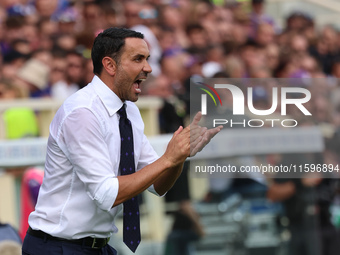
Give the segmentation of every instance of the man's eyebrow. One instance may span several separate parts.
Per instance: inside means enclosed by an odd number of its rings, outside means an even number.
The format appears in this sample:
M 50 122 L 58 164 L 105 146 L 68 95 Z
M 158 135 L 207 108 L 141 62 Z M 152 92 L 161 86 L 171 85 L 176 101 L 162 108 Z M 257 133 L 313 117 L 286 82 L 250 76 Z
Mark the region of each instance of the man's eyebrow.
M 134 58 L 138 58 L 142 57 L 147 59 L 147 61 L 150 57 L 150 55 L 146 56 L 143 54 L 136 54 L 134 57 Z

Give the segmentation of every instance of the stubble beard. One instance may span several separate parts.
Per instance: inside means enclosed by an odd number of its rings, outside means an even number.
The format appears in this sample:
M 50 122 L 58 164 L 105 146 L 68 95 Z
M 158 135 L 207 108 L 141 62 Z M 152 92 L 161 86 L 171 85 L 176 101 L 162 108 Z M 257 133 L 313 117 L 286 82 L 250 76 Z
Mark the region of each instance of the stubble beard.
M 134 93 L 133 94 L 133 86 L 134 80 L 131 79 L 127 74 L 125 70 L 121 67 L 120 66 L 119 72 L 119 76 L 117 76 L 116 83 L 117 81 L 118 95 L 119 97 L 123 102 L 127 100 L 129 101 L 136 102 L 138 99 L 138 94 Z

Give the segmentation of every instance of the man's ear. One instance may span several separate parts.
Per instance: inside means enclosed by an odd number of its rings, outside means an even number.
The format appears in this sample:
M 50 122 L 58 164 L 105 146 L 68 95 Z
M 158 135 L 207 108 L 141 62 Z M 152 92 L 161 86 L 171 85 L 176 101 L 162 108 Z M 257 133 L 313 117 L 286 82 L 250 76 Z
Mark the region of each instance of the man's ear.
M 102 59 L 102 64 L 107 73 L 111 76 L 114 76 L 116 73 L 117 66 L 115 61 L 111 58 L 107 56 Z

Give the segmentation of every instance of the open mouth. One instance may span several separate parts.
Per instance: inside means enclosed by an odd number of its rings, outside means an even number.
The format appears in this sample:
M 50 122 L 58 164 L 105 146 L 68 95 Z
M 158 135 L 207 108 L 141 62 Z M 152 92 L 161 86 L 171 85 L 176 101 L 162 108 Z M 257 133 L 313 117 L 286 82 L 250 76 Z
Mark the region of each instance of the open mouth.
M 136 93 L 141 93 L 141 89 L 140 86 L 143 81 L 145 81 L 145 78 L 141 78 L 143 79 L 139 79 L 134 82 L 134 89 Z

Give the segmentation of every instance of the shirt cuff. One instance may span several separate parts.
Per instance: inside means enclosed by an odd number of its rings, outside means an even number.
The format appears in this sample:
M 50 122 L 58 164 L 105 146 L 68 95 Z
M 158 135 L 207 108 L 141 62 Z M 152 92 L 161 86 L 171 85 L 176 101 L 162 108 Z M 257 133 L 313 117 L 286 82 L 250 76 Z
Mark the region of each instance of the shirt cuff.
M 95 195 L 94 200 L 98 207 L 105 211 L 110 211 L 117 197 L 118 193 L 119 185 L 118 178 L 108 178 L 102 183 L 100 185 Z

